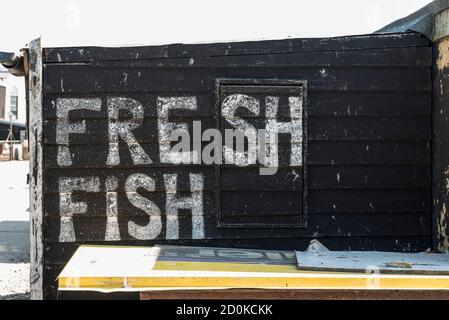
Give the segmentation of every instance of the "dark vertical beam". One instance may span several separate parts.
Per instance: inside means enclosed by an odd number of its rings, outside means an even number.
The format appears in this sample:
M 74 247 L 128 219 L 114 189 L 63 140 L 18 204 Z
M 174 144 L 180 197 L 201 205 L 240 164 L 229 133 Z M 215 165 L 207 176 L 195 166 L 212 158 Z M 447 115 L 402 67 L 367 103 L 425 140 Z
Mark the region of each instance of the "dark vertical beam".
M 434 68 L 434 79 L 433 90 L 434 94 L 433 111 L 433 218 L 433 239 L 434 249 L 440 252 L 449 252 L 449 22 L 449 10 L 445 10 L 435 17 L 434 32 L 434 55 L 435 59 Z

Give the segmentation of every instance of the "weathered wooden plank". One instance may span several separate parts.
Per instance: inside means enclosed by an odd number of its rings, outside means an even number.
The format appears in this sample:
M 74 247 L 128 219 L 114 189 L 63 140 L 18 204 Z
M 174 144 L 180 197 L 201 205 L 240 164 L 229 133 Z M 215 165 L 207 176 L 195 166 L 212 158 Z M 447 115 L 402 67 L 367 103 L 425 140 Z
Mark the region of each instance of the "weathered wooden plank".
M 220 189 L 223 191 L 297 191 L 301 190 L 303 181 L 300 175 L 302 172 L 302 168 L 279 168 L 275 175 L 260 175 L 259 168 L 246 168 L 226 167 L 220 169 Z
M 115 190 L 119 192 L 124 192 L 126 180 L 131 176 L 135 174 L 143 174 L 147 175 L 155 180 L 155 191 L 165 191 L 163 179 L 163 174 L 172 174 L 176 173 L 178 176 L 177 191 L 190 191 L 190 187 L 188 178 L 190 174 L 202 174 L 204 177 L 204 191 L 214 191 L 216 188 L 216 176 L 215 169 L 210 166 L 206 166 L 199 168 L 196 166 L 178 166 L 175 171 L 171 166 L 167 165 L 166 167 L 129 168 L 125 171 L 116 168 L 82 169 L 73 170 L 69 169 L 55 168 L 47 170 L 47 193 L 59 193 L 59 179 L 62 177 L 66 178 L 87 177 L 100 177 L 101 182 L 99 192 L 108 192 L 105 181 L 107 177 L 113 177 L 117 179 L 117 187 Z M 298 175 L 300 168 L 279 168 L 275 175 L 260 175 L 259 168 L 245 168 L 227 167 L 221 169 L 221 191 L 298 191 L 301 187 L 301 180 Z M 410 170 L 404 170 L 404 176 L 396 176 L 395 181 L 402 179 L 409 179 L 405 175 L 418 169 L 422 169 L 422 167 L 411 167 Z M 316 186 L 320 179 L 324 179 L 330 175 L 325 173 L 323 176 L 311 181 L 311 186 Z M 345 172 L 345 167 L 333 170 L 336 174 L 342 170 Z M 418 185 L 421 187 L 427 186 L 425 180 Z M 426 171 L 423 173 L 419 171 L 415 175 L 425 176 Z M 400 187 L 406 187 L 406 185 L 397 185 Z M 354 172 L 350 175 L 354 176 Z
M 81 168 L 107 168 L 112 166 L 107 165 L 107 161 L 109 145 L 105 144 L 93 144 L 73 145 L 71 143 L 69 149 L 72 155 L 72 165 L 68 167 L 72 169 Z M 135 164 L 130 154 L 128 145 L 119 142 L 119 147 L 120 163 L 111 167 L 118 168 L 125 168 L 131 166 L 138 168 L 173 168 L 173 163 L 160 163 L 160 154 L 159 150 L 160 146 L 156 143 L 149 143 L 141 144 L 142 148 L 154 163 L 142 165 Z M 291 146 L 286 144 L 280 144 L 278 149 L 279 161 L 279 167 L 290 166 L 290 160 Z M 49 145 L 45 147 L 51 151 L 45 162 L 45 168 L 60 168 L 57 162 L 58 146 L 53 145 Z M 204 168 L 210 166 L 203 163 L 199 164 L 190 164 L 176 164 L 177 168 L 181 167 Z M 259 163 L 248 167 L 260 167 Z M 223 167 L 228 167 L 232 165 L 222 164 Z M 209 143 L 202 143 L 202 148 Z
M 373 190 L 309 190 L 308 213 L 323 212 L 335 213 L 356 212 L 408 212 L 425 211 L 430 209 L 430 202 L 429 195 L 426 189 L 418 190 L 411 189 L 395 190 L 383 189 Z
M 395 188 L 402 189 L 428 188 L 430 184 L 430 172 L 428 165 L 394 166 L 357 166 L 353 167 L 341 166 L 309 166 L 309 189 L 391 189 Z M 291 168 L 281 168 L 275 176 L 260 176 L 258 168 L 221 168 L 221 191 L 279 191 L 300 190 L 302 180 L 298 180 L 297 169 Z M 105 177 L 114 176 L 118 181 L 117 191 L 123 192 L 126 179 L 133 174 L 140 173 L 145 174 L 155 179 L 157 191 L 165 191 L 162 174 L 173 174 L 173 169 L 168 167 L 162 168 L 139 168 L 129 169 L 125 172 L 119 169 L 112 168 L 108 169 L 83 169 L 74 171 L 66 169 L 54 169 L 47 172 L 47 192 L 58 192 L 58 177 L 90 177 L 94 176 Z M 213 168 L 207 167 L 201 169 L 189 166 L 178 167 L 176 172 L 179 176 L 178 191 L 190 191 L 188 179 L 183 179 L 190 173 L 203 173 L 205 182 L 204 190 L 211 191 L 215 190 L 215 173 Z M 106 192 L 105 181 L 100 184 L 100 192 Z
M 420 117 L 380 118 L 350 118 L 310 117 L 308 123 L 308 135 L 310 140 L 404 140 L 430 140 L 431 132 L 429 125 L 430 117 Z
M 309 167 L 308 180 L 308 190 L 360 190 L 367 192 L 371 189 L 423 189 L 431 187 L 430 172 L 427 166 L 379 166 L 353 167 L 313 166 Z M 243 192 L 254 191 L 271 193 L 281 191 L 287 192 L 302 190 L 302 180 L 298 178 L 297 169 L 280 169 L 275 176 L 260 176 L 257 168 L 227 168 L 221 170 L 221 184 L 220 189 L 224 194 L 239 197 L 245 197 L 245 193 L 232 193 L 232 191 L 239 191 Z M 145 170 L 139 169 L 130 169 L 125 173 L 118 169 L 83 169 L 74 171 L 63 169 L 47 171 L 47 193 L 51 197 L 59 191 L 59 178 L 94 177 L 100 177 L 101 182 L 98 197 L 105 198 L 107 176 L 117 178 L 117 188 L 114 192 L 125 193 L 125 182 L 132 174 L 144 174 L 154 179 L 157 194 L 165 192 L 165 188 L 163 180 L 163 174 L 173 174 L 173 169 L 167 168 L 146 168 Z M 213 168 L 207 168 L 202 170 L 183 167 L 175 170 L 179 177 L 177 187 L 178 192 L 190 193 L 190 186 L 187 178 L 189 173 L 200 173 L 204 175 L 204 191 L 213 192 L 216 188 L 216 177 Z M 142 194 L 152 197 L 152 193 L 147 193 L 142 189 Z M 263 199 L 263 194 L 260 195 L 259 201 Z M 265 214 L 265 210 L 260 210 L 261 214 Z M 269 212 L 276 212 L 276 210 L 269 209 Z M 284 212 L 281 205 L 280 212 Z
M 401 34 L 351 36 L 330 38 L 274 40 L 205 44 L 175 44 L 169 45 L 120 48 L 91 47 L 47 48 L 44 52 L 44 63 L 85 62 L 103 60 L 124 60 L 149 59 L 206 56 L 226 56 L 252 54 L 290 53 L 297 52 L 312 52 L 374 49 L 414 47 L 429 47 L 431 42 L 419 33 Z
M 221 202 L 226 204 L 221 206 L 222 217 L 233 216 L 260 217 L 260 219 L 267 216 L 281 218 L 287 216 L 299 216 L 302 208 L 301 202 L 300 192 L 274 191 L 269 192 L 221 192 Z M 107 209 L 106 205 L 107 199 L 106 194 L 96 193 L 73 192 L 71 197 L 73 202 L 84 202 L 89 210 L 86 213 L 78 215 L 85 217 L 101 217 L 106 215 Z M 117 214 L 121 216 L 141 216 L 146 217 L 149 215 L 143 211 L 144 207 L 136 207 L 130 202 L 129 197 L 135 195 L 132 193 L 117 192 Z M 202 195 L 202 215 L 215 217 L 218 212 L 215 200 L 215 193 L 208 191 L 204 191 Z M 44 214 L 46 218 L 50 216 L 60 217 L 60 195 L 54 194 L 47 194 L 44 201 L 46 209 Z M 165 218 L 166 212 L 166 196 L 165 192 L 148 192 L 143 190 L 138 193 L 143 197 L 150 200 L 157 206 Z M 192 216 L 190 209 L 180 209 L 178 215 Z M 176 196 L 183 197 L 190 197 L 193 195 L 189 192 L 179 191 Z M 258 199 L 257 203 L 248 201 Z
M 169 94 L 186 92 L 205 93 L 214 91 L 216 78 L 261 79 L 271 79 L 275 71 L 278 79 L 307 79 L 309 91 L 431 91 L 430 83 L 431 75 L 429 68 L 360 67 L 356 68 L 330 68 L 323 73 L 321 68 L 282 67 L 264 68 L 202 68 L 198 69 L 176 68 L 154 68 L 150 69 L 108 68 L 91 66 L 69 65 L 60 66 L 56 65 L 46 65 L 44 69 L 44 92 L 49 93 L 109 93 L 114 92 L 114 96 L 126 92 L 165 92 Z
M 100 193 L 110 192 L 126 192 L 125 183 L 132 175 L 139 174 L 143 174 L 148 176 L 154 180 L 155 184 L 155 192 L 165 192 L 164 175 L 169 174 L 177 174 L 177 191 L 182 192 L 190 192 L 191 188 L 189 180 L 189 174 L 203 174 L 203 190 L 208 191 L 215 191 L 215 177 L 216 175 L 214 166 L 202 166 L 200 167 L 191 165 L 179 166 L 173 169 L 173 165 L 167 165 L 164 167 L 158 166 L 141 168 L 133 166 L 125 169 L 113 167 L 105 168 L 100 168 L 90 169 L 92 168 L 74 170 L 71 168 L 53 168 L 46 171 L 46 194 L 54 194 L 59 192 L 59 179 L 62 177 L 66 178 L 89 177 L 100 177 L 100 185 L 98 189 Z M 117 181 L 116 188 L 112 189 L 107 187 L 107 178 L 112 177 Z
M 362 66 L 428 67 L 432 65 L 431 47 L 414 47 L 410 48 L 402 48 L 374 49 L 359 51 L 337 51 L 292 53 L 260 54 L 231 56 L 197 57 L 149 59 L 145 60 L 140 59 L 111 61 L 111 60 L 104 61 L 98 60 L 89 62 L 89 65 L 113 68 L 117 67 L 138 68 L 158 67 L 159 68 L 178 68 L 182 67 L 193 68 L 205 68 L 212 67 L 216 68 L 255 67 L 297 67 L 299 66 L 310 67 Z
M 429 188 L 431 184 L 431 175 L 428 165 L 392 166 L 385 165 L 379 166 L 356 166 L 308 166 L 308 175 L 309 189 L 367 189 L 412 188 Z
M 333 216 L 328 214 L 313 214 L 308 217 L 309 223 L 309 228 L 283 228 L 281 233 L 279 228 L 274 227 L 270 228 L 223 228 L 219 229 L 215 228 L 216 216 L 204 216 L 205 222 L 205 239 L 237 239 L 282 238 L 286 239 L 294 237 L 318 238 L 322 236 L 329 237 L 366 237 L 370 236 L 377 237 L 428 236 L 429 232 L 428 226 L 429 218 L 425 212 L 417 213 L 396 213 L 393 218 L 390 213 L 366 214 L 342 214 Z M 105 217 L 93 217 L 87 218 L 77 217 L 73 219 L 77 242 L 100 242 L 105 241 L 106 221 Z M 128 233 L 128 222 L 132 221 L 141 225 L 146 225 L 150 220 L 146 217 L 125 217 L 119 219 L 120 236 L 123 241 L 137 240 Z M 191 230 L 186 223 L 190 220 L 190 216 L 185 219 L 180 219 L 180 223 L 184 222 L 184 226 L 179 235 L 179 239 L 192 239 Z M 60 223 L 59 218 L 47 218 L 45 226 L 58 232 Z M 59 242 L 59 232 L 53 233 L 45 235 L 45 242 Z M 165 239 L 165 228 L 162 228 L 161 232 L 156 239 Z M 407 228 L 403 228 L 404 224 L 407 224 Z
M 107 160 L 109 149 L 109 145 L 105 143 L 103 144 L 81 144 L 77 145 L 70 143 L 69 149 L 71 153 L 73 163 L 70 167 L 71 169 L 80 168 L 107 168 L 111 167 L 107 165 Z M 129 147 L 125 143 L 119 142 L 118 148 L 120 157 L 120 163 L 112 167 L 115 168 L 126 168 L 130 166 L 134 166 L 137 168 L 162 168 L 173 167 L 173 163 L 160 163 L 160 145 L 157 143 L 144 143 L 140 144 L 143 149 L 153 162 L 154 163 L 142 165 L 135 164 L 130 154 Z M 47 145 L 46 148 L 49 152 L 44 166 L 47 168 L 60 168 L 57 162 L 58 146 L 54 145 Z M 176 167 L 181 167 L 204 168 L 208 166 L 204 164 L 180 164 Z M 208 143 L 204 143 L 200 145 L 202 148 Z
M 157 119 L 158 115 L 157 106 L 157 101 L 158 97 L 175 96 L 177 95 L 168 95 L 163 92 L 155 93 L 141 92 L 143 93 L 110 94 L 107 96 L 100 96 L 92 94 L 73 95 L 69 94 L 49 94 L 45 96 L 43 106 L 45 119 L 57 119 L 57 103 L 58 99 L 81 99 L 98 98 L 102 99 L 101 111 L 96 111 L 85 109 L 72 110 L 69 114 L 69 119 L 108 119 L 108 108 L 107 104 L 108 98 L 122 97 L 134 100 L 139 103 L 144 107 L 144 118 Z M 215 113 L 215 96 L 210 93 L 202 93 L 188 94 L 184 93 L 177 96 L 196 96 L 196 110 L 182 109 L 178 109 L 169 113 L 170 120 L 195 119 L 202 119 L 206 117 L 214 117 Z M 123 110 L 123 118 L 125 119 L 131 115 Z
M 269 216 L 301 215 L 303 203 L 301 188 L 299 191 L 231 191 L 227 191 L 221 190 L 220 194 L 221 200 L 221 217 L 233 217 L 239 215 L 250 217 Z
M 430 122 L 430 117 L 416 117 L 363 117 L 359 118 L 351 117 L 309 117 L 308 122 L 308 139 L 312 142 L 318 140 L 358 140 L 399 140 L 426 141 L 430 140 L 431 135 Z M 86 134 L 71 134 L 69 137 L 70 141 L 70 145 L 93 144 L 107 144 L 109 139 L 108 134 L 108 121 L 104 119 L 89 119 L 85 121 L 86 127 Z M 144 118 L 141 126 L 132 131 L 133 135 L 139 143 L 161 142 L 158 131 L 158 123 L 156 119 L 152 119 Z M 56 129 L 57 123 L 53 120 L 47 120 L 44 129 L 44 142 L 47 144 L 56 144 Z M 206 129 L 217 128 L 214 119 L 207 118 L 206 120 L 201 121 L 201 135 Z M 253 118 L 251 124 L 258 129 L 265 129 L 265 119 Z M 192 141 L 197 140 L 193 132 L 194 123 L 186 119 L 181 122 L 188 124 L 188 130 Z M 290 143 L 291 139 L 289 135 L 279 134 L 279 143 Z M 222 129 L 234 129 L 231 125 L 223 122 Z M 97 132 L 103 132 L 103 134 L 93 134 Z M 152 151 L 146 150 L 147 153 Z
M 107 119 L 89 119 L 85 121 L 86 127 L 86 134 L 70 134 L 70 145 L 88 144 L 109 143 L 108 129 L 109 123 Z M 139 143 L 153 142 L 167 143 L 171 141 L 167 140 L 162 140 L 159 135 L 159 131 L 158 120 L 155 118 L 145 118 L 141 120 L 141 124 L 131 132 Z M 216 128 L 216 121 L 211 118 L 205 118 L 192 120 L 184 119 L 177 123 L 187 123 L 189 135 L 191 141 L 198 141 L 202 137 L 193 135 L 194 121 L 201 121 L 201 135 L 206 129 Z M 57 121 L 53 120 L 47 120 L 44 129 L 44 143 L 56 143 L 57 135 Z M 169 120 L 175 122 L 175 120 Z M 100 131 L 103 134 L 99 134 Z
M 400 212 L 419 212 L 430 210 L 430 196 L 424 187 L 423 189 L 367 189 L 343 190 L 311 189 L 308 193 L 308 210 L 309 214 L 318 213 L 366 213 L 389 212 L 393 213 Z M 226 203 L 226 207 L 221 208 L 227 212 L 246 212 L 250 211 L 252 215 L 291 214 L 297 212 L 298 208 L 294 206 L 288 212 L 289 202 L 296 205 L 300 205 L 299 193 L 280 191 L 226 191 L 221 191 L 221 203 Z M 103 216 L 106 211 L 106 193 L 83 193 L 79 195 L 75 193 L 77 201 L 85 201 L 88 205 L 88 216 Z M 59 197 L 53 193 L 45 195 L 46 215 L 52 215 L 59 216 Z M 132 214 L 140 210 L 130 204 L 125 193 L 118 191 L 119 212 Z M 154 201 L 162 211 L 165 207 L 165 195 L 164 191 L 148 192 L 143 190 L 138 193 Z M 216 214 L 214 194 L 206 190 L 203 194 L 204 210 L 205 214 Z M 277 204 L 266 207 L 268 201 L 273 201 Z M 190 192 L 183 192 L 179 195 L 191 196 Z M 286 200 L 285 204 L 279 203 Z
M 430 206 L 429 196 L 425 189 L 384 189 L 362 190 L 326 190 L 312 189 L 308 191 L 308 211 L 310 214 L 317 213 L 350 213 L 403 212 L 412 212 L 429 210 Z M 237 192 L 221 192 L 222 202 L 232 203 L 232 208 L 237 212 L 242 212 L 245 208 L 246 203 L 256 204 L 267 197 L 277 193 L 279 197 L 284 197 L 284 201 L 295 201 L 297 204 L 299 200 L 294 200 L 286 195 L 281 195 L 285 192 L 268 192 L 267 196 L 264 192 L 241 191 Z M 264 209 L 264 205 L 257 205 L 260 213 L 264 212 L 268 213 L 273 211 Z
M 430 143 L 426 141 L 409 141 L 405 140 L 401 141 L 310 141 L 308 145 L 308 165 L 333 165 L 388 164 L 406 165 L 415 164 L 430 164 Z
M 430 187 L 431 176 L 428 165 L 394 166 L 383 165 L 381 166 L 308 166 L 307 179 L 309 189 L 381 189 L 398 188 L 402 189 L 411 188 L 426 188 Z M 301 187 L 301 180 L 298 174 L 298 169 L 292 168 L 281 168 L 275 177 L 269 176 L 261 176 L 258 169 L 254 168 L 221 168 L 221 190 L 226 191 L 276 191 L 299 190 Z
M 426 141 L 363 141 L 309 141 L 308 152 L 308 165 L 371 165 L 382 164 L 401 165 L 430 164 L 430 144 Z M 73 165 L 69 168 L 73 169 L 84 168 L 107 168 L 106 164 L 108 148 L 108 144 L 88 144 L 78 145 L 70 143 L 70 150 L 73 155 Z M 57 162 L 57 146 L 53 145 L 48 145 L 45 147 L 48 152 L 44 164 L 46 168 L 59 168 Z M 120 145 L 120 164 L 114 168 L 125 168 L 134 164 L 129 154 L 129 150 L 127 146 Z M 158 150 L 158 146 L 156 143 L 150 144 L 141 143 L 143 149 L 148 151 L 150 158 L 155 159 L 159 159 Z M 171 166 L 168 164 L 163 164 L 155 163 L 148 165 L 139 165 L 138 168 L 164 167 Z
M 101 217 L 106 216 L 107 209 L 106 206 L 107 199 L 105 193 L 97 193 L 73 192 L 72 196 L 73 202 L 85 202 L 89 210 L 85 213 L 80 215 L 87 217 Z M 127 193 L 121 192 L 117 192 L 117 207 L 118 215 L 125 216 L 135 216 L 148 217 L 148 213 L 141 209 L 147 209 L 142 204 L 140 208 L 133 205 L 129 199 L 129 195 L 135 195 L 131 192 Z M 166 193 L 161 191 L 153 192 L 149 192 L 139 188 L 138 194 L 150 200 L 160 209 L 161 213 L 165 219 L 166 211 Z M 44 199 L 45 207 L 44 217 L 60 217 L 60 196 L 56 194 L 47 194 Z M 208 191 L 204 191 L 202 195 L 202 206 L 204 215 L 215 216 L 217 213 L 215 201 L 215 193 Z M 191 216 L 191 209 L 178 209 L 179 215 Z M 191 192 L 179 192 L 176 196 L 183 197 L 192 197 Z
M 350 117 L 379 116 L 385 117 L 394 116 L 415 116 L 431 114 L 431 94 L 426 92 L 334 92 L 308 92 L 308 116 L 346 116 Z M 195 93 L 197 101 L 197 110 L 180 109 L 170 114 L 170 119 L 176 120 L 191 119 L 201 119 L 205 117 L 214 117 L 216 110 L 215 105 L 216 99 L 213 94 Z M 124 94 L 128 98 L 136 100 L 144 106 L 145 117 L 153 118 L 157 117 L 156 100 L 158 96 L 165 96 L 165 92 L 150 94 Z M 43 106 L 45 119 L 56 119 L 56 101 L 60 98 L 93 98 L 97 96 L 87 95 L 69 95 L 50 94 L 45 96 Z M 100 112 L 83 109 L 71 111 L 69 117 L 74 120 L 96 118 L 108 118 L 106 103 L 104 103 Z M 277 113 L 281 117 L 289 117 L 289 109 L 281 105 Z M 241 117 L 255 117 L 252 113 L 246 113 L 238 111 Z M 107 100 L 104 96 L 100 98 Z
M 431 94 L 424 92 L 362 92 L 323 92 L 325 91 L 315 92 L 308 92 L 308 116 L 351 116 L 355 117 L 370 116 L 400 116 L 431 115 Z

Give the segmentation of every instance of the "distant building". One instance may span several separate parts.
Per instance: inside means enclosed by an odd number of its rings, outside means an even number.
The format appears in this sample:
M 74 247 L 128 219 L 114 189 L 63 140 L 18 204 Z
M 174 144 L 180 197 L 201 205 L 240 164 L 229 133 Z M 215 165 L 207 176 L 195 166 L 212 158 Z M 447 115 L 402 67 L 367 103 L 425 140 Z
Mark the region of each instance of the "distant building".
M 10 112 L 13 116 L 13 122 L 25 124 L 26 120 L 26 109 L 25 88 L 24 77 L 16 77 L 10 74 L 9 74 L 8 70 L 4 68 L 0 65 L 0 120 L 10 120 L 9 116 Z

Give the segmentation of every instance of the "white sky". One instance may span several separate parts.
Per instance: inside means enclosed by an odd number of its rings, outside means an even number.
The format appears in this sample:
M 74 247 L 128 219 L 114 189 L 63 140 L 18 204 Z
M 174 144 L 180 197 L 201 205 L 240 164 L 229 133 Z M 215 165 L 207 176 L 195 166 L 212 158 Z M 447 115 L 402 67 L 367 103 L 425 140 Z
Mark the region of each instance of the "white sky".
M 1 3 L 0 34 L 0 51 L 16 51 L 38 36 L 42 36 L 43 46 L 65 46 L 96 45 L 109 46 L 184 42 L 188 43 L 232 40 L 277 39 L 291 37 L 319 37 L 370 33 L 397 19 L 406 16 L 432 1 L 429 0 L 270 0 L 141 0 L 28 0 L 14 1 L 8 0 Z

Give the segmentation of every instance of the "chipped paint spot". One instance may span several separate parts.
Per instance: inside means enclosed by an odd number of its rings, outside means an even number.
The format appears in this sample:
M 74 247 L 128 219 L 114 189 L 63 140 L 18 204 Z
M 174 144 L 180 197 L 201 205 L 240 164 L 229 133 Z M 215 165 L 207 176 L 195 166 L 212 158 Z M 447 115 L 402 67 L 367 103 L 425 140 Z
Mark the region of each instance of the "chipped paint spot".
M 444 202 L 441 211 L 440 209 L 440 214 L 438 224 L 438 233 L 440 236 L 439 250 L 442 252 L 448 252 L 449 248 L 449 244 L 448 225 L 448 217 L 446 205 Z
M 294 176 L 293 182 L 296 182 L 296 180 L 301 178 L 301 177 L 297 172 L 296 170 L 292 170 L 292 173 Z
M 438 57 L 436 62 L 438 70 L 441 71 L 449 67 L 449 37 L 447 37 L 438 43 Z
M 437 224 L 437 233 L 439 237 L 439 242 L 438 247 L 439 251 L 444 252 L 449 252 L 449 216 L 447 211 L 446 202 L 448 201 L 443 201 L 442 206 L 439 213 Z M 447 199 L 449 192 L 449 167 L 445 170 L 444 174 L 445 180 L 444 178 L 445 186 L 445 198 Z
M 128 75 L 127 73 L 123 73 L 123 81 L 122 79 L 121 83 L 126 86 L 128 85 L 127 81 L 128 79 Z

